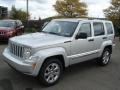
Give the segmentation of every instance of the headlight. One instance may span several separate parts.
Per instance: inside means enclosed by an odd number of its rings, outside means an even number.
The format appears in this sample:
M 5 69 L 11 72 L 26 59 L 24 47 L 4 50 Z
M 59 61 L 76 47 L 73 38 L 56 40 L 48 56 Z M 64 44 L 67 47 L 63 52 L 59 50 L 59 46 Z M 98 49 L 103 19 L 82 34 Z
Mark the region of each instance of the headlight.
M 31 55 L 31 49 L 29 48 L 25 48 L 24 50 L 24 54 L 23 55 L 24 59 L 28 59 Z
M 13 33 L 13 31 L 8 31 L 7 33 L 8 35 L 12 35 Z

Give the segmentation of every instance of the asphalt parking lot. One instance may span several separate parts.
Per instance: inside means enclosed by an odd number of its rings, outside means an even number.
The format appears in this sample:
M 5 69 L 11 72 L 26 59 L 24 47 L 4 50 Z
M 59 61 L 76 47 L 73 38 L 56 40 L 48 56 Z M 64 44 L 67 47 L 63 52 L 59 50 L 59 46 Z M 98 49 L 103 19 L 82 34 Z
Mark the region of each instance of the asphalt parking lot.
M 4 56 L 3 58 L 2 53 L 5 47 L 7 47 L 7 43 L 0 43 L 0 90 L 120 90 L 120 43 L 117 37 L 116 42 L 116 46 L 113 51 L 113 55 L 112 56 L 111 61 L 108 66 L 104 67 L 99 67 L 101 66 L 96 65 L 94 61 L 90 62 L 91 61 L 86 62 L 71 66 L 71 67 L 66 70 L 63 74 L 63 76 L 58 84 L 54 86 L 50 87 L 45 87 L 41 85 L 37 79 L 26 75 L 20 74 L 22 73 L 17 72 L 10 67 L 2 60 L 4 60 Z

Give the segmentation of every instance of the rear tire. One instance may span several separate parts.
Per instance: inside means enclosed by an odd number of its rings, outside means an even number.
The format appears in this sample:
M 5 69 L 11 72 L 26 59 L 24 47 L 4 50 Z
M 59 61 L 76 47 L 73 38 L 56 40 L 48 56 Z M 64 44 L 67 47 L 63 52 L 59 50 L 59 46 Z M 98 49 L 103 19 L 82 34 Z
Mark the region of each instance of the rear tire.
M 107 66 L 105 65 L 109 64 L 111 56 L 111 50 L 109 48 L 105 48 L 103 52 L 101 57 L 97 59 L 97 64 L 101 66 Z
M 39 76 L 38 76 L 41 81 L 43 85 L 47 86 L 51 86 L 57 83 L 59 80 L 63 71 L 63 67 L 61 62 L 60 61 L 60 60 L 54 58 L 50 58 L 52 59 L 49 59 L 43 64 L 41 69 L 40 72 Z

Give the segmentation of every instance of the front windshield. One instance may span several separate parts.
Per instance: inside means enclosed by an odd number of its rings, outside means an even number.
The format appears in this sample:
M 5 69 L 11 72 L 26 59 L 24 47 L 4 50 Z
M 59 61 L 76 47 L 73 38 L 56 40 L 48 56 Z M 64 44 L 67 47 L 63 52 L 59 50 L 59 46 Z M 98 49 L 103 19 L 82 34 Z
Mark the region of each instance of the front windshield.
M 49 23 L 42 31 L 42 32 L 47 33 L 58 35 L 62 36 L 71 37 L 73 34 L 78 24 L 78 22 L 62 21 L 53 21 Z
M 14 27 L 15 25 L 16 24 L 12 21 L 0 21 L 0 27 Z

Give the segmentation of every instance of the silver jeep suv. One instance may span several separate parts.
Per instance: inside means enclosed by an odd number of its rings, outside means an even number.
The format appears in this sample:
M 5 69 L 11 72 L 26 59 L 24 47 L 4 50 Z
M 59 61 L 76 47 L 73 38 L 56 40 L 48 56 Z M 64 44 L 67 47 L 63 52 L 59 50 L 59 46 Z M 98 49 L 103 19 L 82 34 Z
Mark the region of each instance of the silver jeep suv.
M 85 61 L 95 59 L 98 64 L 104 66 L 108 64 L 109 63 L 112 52 L 112 47 L 114 46 L 113 42 L 114 38 L 114 30 L 113 25 L 111 21 L 101 20 L 97 20 L 77 19 L 57 19 L 53 20 L 45 26 L 41 33 L 39 32 L 25 35 L 19 36 L 14 37 L 9 40 L 9 44 L 7 48 L 4 50 L 3 54 L 6 59 L 5 60 L 8 64 L 17 70 L 25 74 L 26 74 L 39 77 L 41 82 L 45 85 L 49 86 L 53 85 L 58 82 L 62 73 L 65 68 L 73 64 L 79 63 Z

